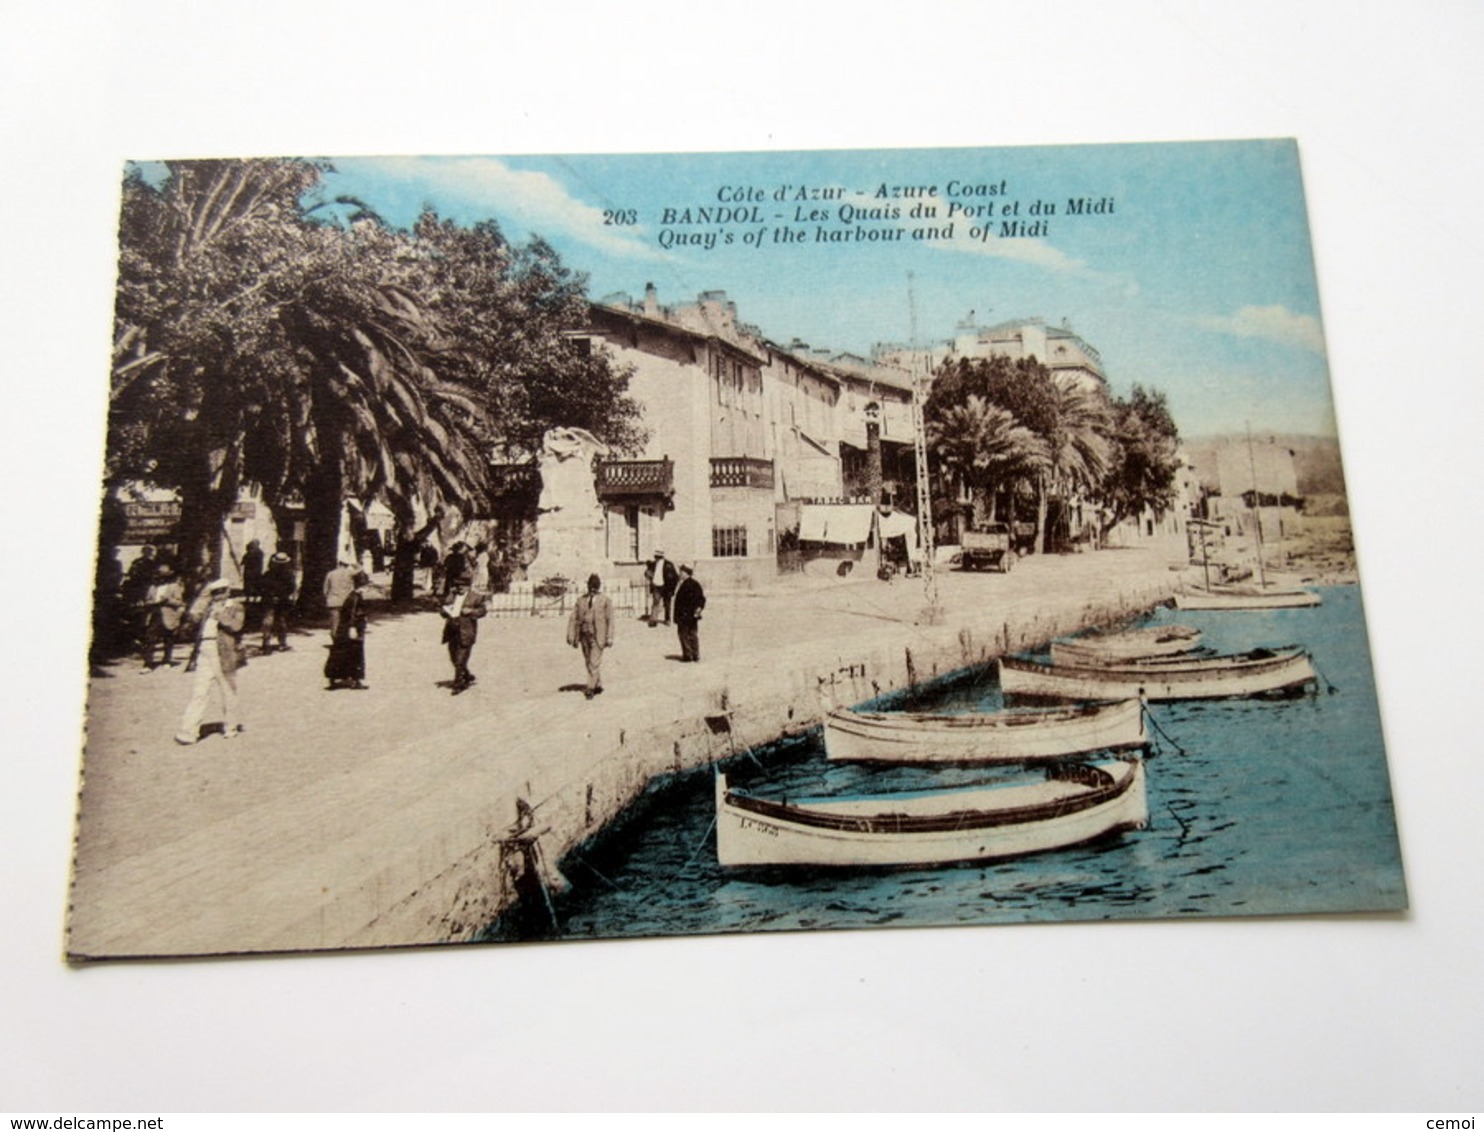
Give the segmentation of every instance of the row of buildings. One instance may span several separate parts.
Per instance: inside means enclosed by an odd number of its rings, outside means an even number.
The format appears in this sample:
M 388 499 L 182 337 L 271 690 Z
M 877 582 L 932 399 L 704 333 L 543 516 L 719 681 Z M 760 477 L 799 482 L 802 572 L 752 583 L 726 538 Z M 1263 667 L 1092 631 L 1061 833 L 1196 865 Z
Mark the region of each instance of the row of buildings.
M 711 578 L 772 573 L 780 550 L 807 543 L 859 548 L 864 537 L 860 512 L 877 499 L 906 511 L 916 511 L 916 474 L 914 386 L 948 357 L 1036 358 L 1054 372 L 1103 389 L 1107 379 L 1098 352 L 1069 329 L 1030 319 L 979 327 L 969 315 L 950 340 L 922 349 L 893 344 L 877 346 L 869 358 L 820 350 L 798 340 L 782 345 L 740 319 L 736 305 L 721 291 L 704 292 L 693 302 L 665 306 L 651 283 L 641 299 L 618 293 L 591 304 L 589 323 L 573 336 L 592 349 L 604 348 L 633 372 L 628 392 L 642 407 L 649 438 L 644 452 L 630 459 L 600 457 L 595 464 L 595 491 L 603 513 L 606 562 L 615 567 L 643 563 L 658 549 L 675 558 L 703 563 Z M 937 515 L 940 536 L 953 542 L 967 514 Z
M 775 574 L 781 557 L 815 554 L 861 555 L 872 536 L 871 503 L 878 500 L 901 512 L 917 511 L 914 386 L 951 358 L 1035 358 L 1053 372 L 1091 387 L 1107 389 L 1101 355 L 1070 328 L 1031 318 L 981 326 L 967 315 L 950 339 L 921 348 L 891 343 L 875 347 L 870 358 L 820 350 L 798 340 L 781 345 L 739 318 L 737 306 L 721 291 L 704 292 L 693 302 L 664 305 L 652 283 L 640 298 L 613 294 L 589 305 L 587 324 L 570 332 L 579 349 L 604 350 L 631 373 L 629 395 L 640 405 L 648 438 L 644 452 L 623 456 L 600 452 L 591 462 L 592 503 L 602 542 L 592 566 L 616 577 L 637 576 L 656 550 L 699 565 L 711 581 L 758 579 Z M 496 466 L 493 509 L 460 534 L 496 543 L 511 580 L 540 583 L 542 533 L 554 528 L 538 506 L 542 483 L 535 467 L 523 465 Z M 270 554 L 284 530 L 259 503 L 244 498 L 225 530 L 223 565 L 231 575 L 249 541 L 257 539 Z M 1188 465 L 1181 470 L 1176 507 L 1158 520 L 1151 513 L 1117 531 L 1122 542 L 1179 534 L 1201 497 L 1212 493 Z M 346 556 L 395 538 L 390 513 L 348 502 L 342 542 Z M 136 501 L 133 543 L 168 540 L 170 502 Z M 1291 466 L 1279 451 L 1259 452 L 1266 494 L 1297 495 Z M 954 543 L 971 514 L 968 506 L 935 515 L 937 541 Z M 1239 504 L 1247 464 L 1223 453 L 1233 485 L 1228 512 Z M 1074 504 L 1070 518 L 1073 537 L 1098 521 L 1092 508 Z

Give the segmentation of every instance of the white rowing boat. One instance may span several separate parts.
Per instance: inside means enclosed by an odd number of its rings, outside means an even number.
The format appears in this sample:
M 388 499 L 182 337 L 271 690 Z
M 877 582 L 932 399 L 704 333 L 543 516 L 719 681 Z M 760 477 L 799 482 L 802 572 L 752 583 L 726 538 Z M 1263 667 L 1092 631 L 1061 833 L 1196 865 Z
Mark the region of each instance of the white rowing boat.
M 1297 645 L 1273 649 L 1256 649 L 1245 653 L 1167 659 L 1111 665 L 1071 665 L 1045 664 L 1008 658 L 998 661 L 1000 687 L 1007 696 L 1069 700 L 1139 697 L 1149 702 L 1195 699 L 1265 696 L 1299 692 L 1318 681 L 1308 652 Z
M 1014 784 L 963 790 L 800 801 L 774 801 L 730 790 L 724 775 L 716 775 L 717 855 L 722 866 L 763 866 L 786 865 L 881 867 L 944 864 L 1014 857 L 1077 845 L 1148 824 L 1143 760 L 1049 767 L 1043 779 L 1025 775 Z
M 1070 640 L 1055 642 L 1050 646 L 1053 663 L 1080 664 L 1106 664 L 1191 653 L 1200 646 L 1201 630 L 1192 627 L 1173 624 L 1105 632 L 1094 632 Z
M 1174 598 L 1175 608 L 1183 610 L 1253 610 L 1314 607 L 1323 603 L 1320 595 L 1301 587 L 1252 585 L 1222 585 L 1214 584 L 1208 587 L 1192 586 L 1176 594 Z
M 824 736 L 827 758 L 838 761 L 874 761 L 896 763 L 923 763 L 1022 762 L 1053 759 L 1100 751 L 1136 748 L 1148 744 L 1143 708 L 1137 698 L 1111 702 L 1094 702 L 1054 708 L 1021 708 L 987 713 L 943 714 L 900 712 L 867 712 L 839 709 L 826 714 Z

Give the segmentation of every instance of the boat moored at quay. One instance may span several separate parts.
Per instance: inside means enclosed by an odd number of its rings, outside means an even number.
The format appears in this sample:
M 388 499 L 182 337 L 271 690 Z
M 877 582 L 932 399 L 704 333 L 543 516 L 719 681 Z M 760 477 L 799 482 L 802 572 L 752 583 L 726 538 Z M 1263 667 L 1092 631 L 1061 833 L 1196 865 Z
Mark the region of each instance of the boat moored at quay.
M 1005 657 L 998 662 L 999 683 L 1006 696 L 1072 701 L 1134 697 L 1150 702 L 1216 698 L 1237 698 L 1297 694 L 1317 684 L 1317 677 L 1308 651 L 1298 645 L 1275 648 L 1260 648 L 1241 653 L 1102 665 L 1047 664 Z
M 1193 611 L 1252 610 L 1310 608 L 1320 605 L 1323 599 L 1318 594 L 1300 587 L 1237 584 L 1229 585 L 1212 584 L 1208 586 L 1192 586 L 1176 594 L 1173 600 L 1176 609 Z
M 1202 635 L 1199 629 L 1177 624 L 1169 624 L 1105 632 L 1093 631 L 1069 640 L 1053 642 L 1050 646 L 1052 661 L 1059 664 L 1107 664 L 1192 653 L 1200 647 Z
M 889 711 L 880 713 L 836 708 L 825 716 L 823 737 L 828 760 L 849 761 L 926 764 L 939 763 L 1008 763 L 1058 759 L 1100 751 L 1142 748 L 1148 744 L 1143 707 L 1137 698 L 1045 708 L 1012 708 L 1001 711 L 946 714 Z
M 1052 764 L 1041 778 L 1024 774 L 1009 784 L 957 790 L 792 801 L 767 799 L 730 790 L 725 774 L 717 773 L 715 790 L 718 861 L 723 867 L 830 866 L 861 868 L 941 865 L 1016 857 L 1083 844 L 1148 824 L 1143 760 L 1088 764 Z

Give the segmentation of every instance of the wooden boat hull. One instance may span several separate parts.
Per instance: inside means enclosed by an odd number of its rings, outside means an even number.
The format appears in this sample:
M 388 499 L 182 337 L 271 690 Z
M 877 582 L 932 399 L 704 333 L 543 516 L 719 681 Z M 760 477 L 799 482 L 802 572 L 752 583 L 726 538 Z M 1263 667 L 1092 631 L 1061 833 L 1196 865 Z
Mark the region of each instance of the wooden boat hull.
M 1089 666 L 1048 665 L 1009 659 L 999 660 L 999 677 L 1002 689 L 1007 696 L 1067 700 L 1139 697 L 1150 703 L 1192 699 L 1252 697 L 1296 692 L 1318 681 L 1308 653 L 1299 647 L 1236 654 L 1117 665 Z
M 1142 704 L 1136 698 L 1048 709 L 1015 709 L 999 712 L 955 715 L 897 712 L 872 713 L 838 710 L 828 713 L 824 723 L 825 752 L 830 760 L 900 763 L 986 763 L 1048 760 L 1093 752 L 1141 747 L 1148 743 Z
M 892 867 L 938 865 L 1014 857 L 1082 844 L 1148 824 L 1143 760 L 1057 768 L 1043 781 L 994 788 L 793 803 L 771 801 L 730 792 L 724 775 L 717 774 L 716 796 L 718 861 L 725 867 L 797 865 L 832 867 Z
M 1197 629 L 1179 625 L 1149 627 L 1113 633 L 1094 634 L 1050 645 L 1053 664 L 1105 664 L 1159 657 L 1176 656 L 1192 652 L 1200 646 L 1201 632 Z
M 1264 590 L 1254 587 L 1238 587 L 1222 588 L 1214 587 L 1210 589 L 1195 588 L 1177 593 L 1174 598 L 1175 608 L 1183 610 L 1252 610 L 1313 607 L 1322 604 L 1322 598 L 1317 594 L 1303 589 Z

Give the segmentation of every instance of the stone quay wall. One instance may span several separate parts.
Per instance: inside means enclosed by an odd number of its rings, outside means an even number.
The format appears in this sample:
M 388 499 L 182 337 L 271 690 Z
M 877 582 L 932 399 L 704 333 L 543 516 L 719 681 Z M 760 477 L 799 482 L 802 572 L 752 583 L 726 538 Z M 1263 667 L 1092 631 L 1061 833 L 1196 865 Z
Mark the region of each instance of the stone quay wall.
M 480 681 L 461 696 L 449 695 L 450 667 L 436 612 L 386 613 L 374 617 L 367 638 L 368 692 L 325 690 L 323 629 L 306 628 L 292 635 L 292 650 L 254 658 L 238 676 L 244 734 L 180 747 L 171 739 L 193 679 L 178 668 L 144 672 L 135 660 L 122 660 L 90 680 L 85 754 L 66 944 L 70 959 L 315 951 L 473 941 L 515 898 L 508 847 L 521 811 L 548 867 L 618 818 L 656 776 L 681 772 L 816 726 L 826 709 L 897 692 L 1094 625 L 1120 621 L 1168 599 L 1179 585 L 1171 550 L 1144 549 L 1026 558 L 1010 574 L 940 573 L 941 619 L 923 620 L 924 590 L 916 579 L 817 579 L 795 574 L 752 589 L 709 580 L 700 664 L 679 664 L 674 628 L 650 627 L 625 609 L 604 662 L 605 694 L 584 700 L 582 658 L 566 645 L 564 615 L 485 618 L 471 664 Z
M 707 688 L 703 698 L 657 694 L 646 699 L 647 711 L 626 717 L 625 725 L 593 730 L 585 738 L 597 755 L 581 772 L 551 784 L 550 793 L 526 799 L 540 815 L 542 855 L 549 866 L 600 831 L 632 805 L 656 776 L 691 770 L 820 726 L 827 710 L 909 690 L 1084 629 L 1121 622 L 1167 601 L 1178 587 L 1175 574 L 1166 571 L 1104 593 L 1062 592 L 1008 609 L 991 606 L 943 611 L 940 625 L 899 624 L 856 640 L 788 643 Z M 510 905 L 516 890 L 501 874 L 499 836 L 468 855 L 457 871 L 418 900 L 428 918 L 397 929 L 446 934 L 447 940 L 471 939 Z M 896 583 L 909 607 L 918 596 L 912 582 Z M 561 884 L 553 869 L 548 880 Z

